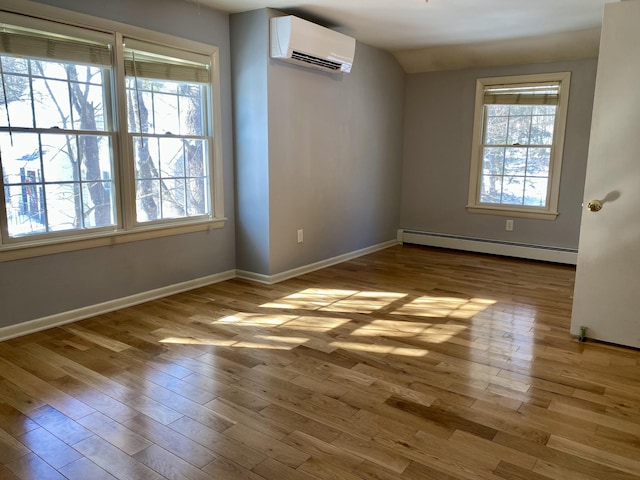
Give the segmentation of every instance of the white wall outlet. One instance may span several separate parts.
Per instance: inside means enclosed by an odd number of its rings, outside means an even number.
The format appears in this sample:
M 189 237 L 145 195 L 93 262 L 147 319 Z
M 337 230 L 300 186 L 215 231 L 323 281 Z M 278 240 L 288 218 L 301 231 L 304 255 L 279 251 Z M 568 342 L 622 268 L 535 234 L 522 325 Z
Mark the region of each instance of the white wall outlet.
M 510 219 L 507 219 L 506 222 L 505 230 L 508 231 L 513 231 L 514 225 L 514 220 Z
M 297 243 L 303 243 L 303 229 L 298 229 L 297 232 Z

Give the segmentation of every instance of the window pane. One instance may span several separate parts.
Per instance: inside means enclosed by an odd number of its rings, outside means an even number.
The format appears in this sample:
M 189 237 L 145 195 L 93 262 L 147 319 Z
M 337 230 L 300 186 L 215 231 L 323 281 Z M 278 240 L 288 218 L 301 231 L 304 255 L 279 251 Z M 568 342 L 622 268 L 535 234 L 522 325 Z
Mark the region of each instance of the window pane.
M 89 135 L 78 136 L 80 169 L 83 192 L 84 228 L 109 226 L 116 224 L 115 211 L 115 187 L 113 175 L 113 164 L 111 140 L 109 136 Z
M 59 62 L 42 60 L 31 60 L 30 65 L 31 63 L 32 74 L 36 77 L 43 77 L 49 79 L 67 80 L 67 74 L 64 64 Z
M 159 160 L 160 156 L 158 143 L 160 139 L 152 137 L 134 137 L 134 157 L 136 169 L 136 178 L 141 179 L 158 179 L 160 176 Z
M 153 98 L 150 83 L 142 79 L 136 80 L 132 78 L 127 78 L 127 94 L 128 126 L 129 132 L 138 133 L 154 133 L 153 120 Z
M 105 108 L 105 101 L 103 97 L 103 88 L 102 84 L 88 83 L 97 79 L 102 80 L 102 75 L 93 73 L 97 69 L 88 67 L 79 67 L 72 72 L 74 76 L 79 75 L 86 82 L 74 82 L 70 83 L 71 94 L 73 109 L 73 128 L 78 129 L 94 131 L 105 131 L 108 127 Z
M 82 184 L 83 192 L 83 219 L 85 228 L 110 226 L 115 224 L 115 208 L 114 193 L 111 182 L 88 182 Z
M 77 147 L 75 135 L 41 135 L 43 167 L 43 174 L 45 182 L 72 182 L 79 180 L 79 166 L 77 162 Z
M 523 205 L 524 187 L 524 177 L 516 176 L 505 176 L 503 180 L 503 189 L 501 201 L 502 204 L 519 205 Z
M 39 135 L 30 133 L 13 133 L 11 137 L 6 131 L 0 134 L 0 151 L 2 154 L 2 167 L 3 177 L 5 184 L 18 184 L 23 182 L 23 171 L 26 169 L 41 172 L 40 157 L 40 150 Z
M 30 83 L 28 75 L 28 65 L 27 60 L 4 55 L 0 59 L 4 75 L 4 89 L 0 89 L 0 127 L 8 127 L 10 122 L 12 127 L 24 127 L 29 128 L 33 127 L 33 118 L 31 106 L 31 94 Z M 8 72 L 15 72 L 15 75 Z
M 528 152 L 527 169 L 526 176 L 541 176 L 548 177 L 549 173 L 550 160 L 551 152 L 551 148 L 530 148 Z
M 495 144 L 504 145 L 507 139 L 508 121 L 508 117 L 488 117 L 485 130 L 485 137 L 484 144 Z
M 81 162 L 81 177 L 83 181 L 109 181 L 113 180 L 113 167 L 111 153 L 112 149 L 110 137 L 106 136 L 92 135 L 79 135 L 78 140 Z
M 179 90 L 181 95 L 180 98 L 180 109 L 181 113 L 180 118 L 181 123 L 180 128 L 180 133 L 184 135 L 202 136 L 206 135 L 203 106 L 206 93 L 206 89 L 200 85 L 181 85 Z
M 209 211 L 208 178 L 208 165 L 206 161 L 208 157 L 208 152 L 207 143 L 203 140 L 197 140 L 195 141 L 185 142 L 185 149 L 187 172 L 189 177 L 187 185 L 187 203 L 188 215 L 204 215 Z
M 525 184 L 524 205 L 531 206 L 544 207 L 546 204 L 548 182 L 546 178 L 527 178 Z
M 183 145 L 183 141 L 178 138 L 161 138 L 159 141 L 161 176 L 163 178 L 184 177 L 185 173 Z
M 529 137 L 531 126 L 531 116 L 509 116 L 509 124 L 507 140 L 507 144 L 512 145 L 518 144 L 523 145 L 529 145 Z
M 46 221 L 43 203 L 44 196 L 43 195 L 42 186 L 28 183 L 24 183 L 20 185 L 5 186 L 6 209 L 8 226 L 8 232 L 10 237 L 16 237 L 46 232 L 45 225 Z M 29 176 L 35 172 L 32 171 L 25 171 L 25 175 Z
M 555 119 L 554 115 L 540 115 L 532 117 L 531 132 L 531 145 L 551 145 L 553 140 L 553 136 Z
M 184 142 L 187 172 L 187 176 L 192 177 L 209 177 L 208 164 L 207 160 L 209 155 L 207 141 L 201 140 L 192 139 Z
M 483 203 L 500 203 L 502 194 L 502 176 L 493 176 L 489 175 L 482 177 L 480 200 Z
M 157 93 L 153 95 L 154 127 L 155 133 L 166 134 L 180 134 L 180 120 L 179 97 L 174 94 L 169 94 Z M 175 91 L 175 85 L 171 85 L 173 88 Z
M 527 148 L 506 148 L 505 155 L 505 162 L 504 175 L 513 175 L 524 176 L 526 167 L 527 153 Z
M 5 187 L 5 208 L 9 235 L 13 237 L 46 232 L 46 219 L 43 188 L 42 187 L 42 173 L 39 136 L 35 134 L 23 133 L 14 133 L 12 143 L 8 133 L 0 133 L 0 150 L 2 154 L 2 168 Z
M 483 166 L 482 170 L 484 175 L 502 175 L 504 171 L 504 166 L 505 148 L 501 147 L 484 147 Z
M 73 128 L 71 121 L 71 114 L 68 82 L 60 80 L 44 79 L 33 79 L 33 108 L 35 113 L 36 125 L 37 128 L 56 128 L 69 129 Z M 51 62 L 37 62 L 49 65 Z
M 175 178 L 173 179 L 163 179 L 161 186 L 162 206 L 162 218 L 178 218 L 186 216 L 185 206 L 186 204 L 185 192 L 186 194 L 185 182 L 185 178 Z
M 205 215 L 208 210 L 208 198 L 207 191 L 208 193 L 206 179 L 202 178 L 191 178 L 187 180 L 187 201 L 188 215 L 192 216 L 197 215 Z
M 139 222 L 144 222 L 156 220 L 161 218 L 160 213 L 160 180 L 141 180 L 137 182 L 136 189 L 136 196 L 137 218 Z
M 74 230 L 82 227 L 82 222 L 83 212 L 82 208 L 79 184 L 50 184 L 45 186 L 46 202 L 48 225 L 49 231 Z

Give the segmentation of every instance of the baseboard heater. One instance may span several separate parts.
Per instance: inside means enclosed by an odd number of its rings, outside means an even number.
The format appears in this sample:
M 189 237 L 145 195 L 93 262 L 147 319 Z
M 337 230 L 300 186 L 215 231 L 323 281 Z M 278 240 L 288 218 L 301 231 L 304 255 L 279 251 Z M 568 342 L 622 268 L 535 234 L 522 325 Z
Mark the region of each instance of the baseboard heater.
M 534 245 L 453 235 L 407 230 L 398 230 L 398 240 L 403 243 L 437 247 L 506 256 L 574 265 L 577 263 L 577 249 L 549 246 Z

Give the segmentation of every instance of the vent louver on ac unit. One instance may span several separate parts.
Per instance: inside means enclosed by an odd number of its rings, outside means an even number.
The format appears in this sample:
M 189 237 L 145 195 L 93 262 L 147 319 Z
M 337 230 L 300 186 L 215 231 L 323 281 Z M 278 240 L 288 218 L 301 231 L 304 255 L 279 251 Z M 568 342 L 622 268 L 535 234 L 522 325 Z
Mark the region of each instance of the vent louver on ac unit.
M 325 68 L 332 70 L 340 70 L 342 65 L 341 63 L 328 60 L 305 54 L 297 51 L 293 51 L 291 58 L 296 60 Z
M 356 42 L 354 38 L 293 16 L 271 18 L 271 57 L 300 65 L 327 71 L 347 73 L 351 71 Z

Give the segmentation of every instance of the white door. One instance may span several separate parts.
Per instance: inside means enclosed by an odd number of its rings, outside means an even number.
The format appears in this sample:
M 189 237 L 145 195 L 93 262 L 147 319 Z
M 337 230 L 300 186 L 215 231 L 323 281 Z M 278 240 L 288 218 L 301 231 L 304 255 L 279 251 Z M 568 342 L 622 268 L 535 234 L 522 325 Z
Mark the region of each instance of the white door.
M 578 334 L 581 326 L 587 326 L 587 337 L 640 348 L 640 27 L 640 0 L 628 0 L 606 5 L 599 59 L 582 218 L 571 329 L 572 334 Z M 602 200 L 602 210 L 592 213 L 587 207 L 589 200 Z

